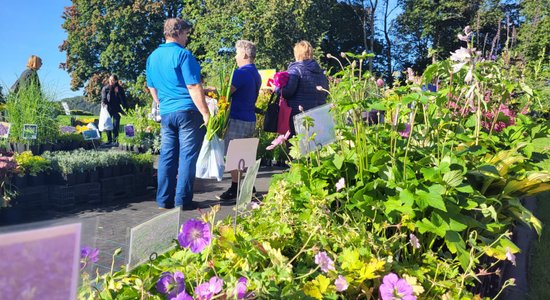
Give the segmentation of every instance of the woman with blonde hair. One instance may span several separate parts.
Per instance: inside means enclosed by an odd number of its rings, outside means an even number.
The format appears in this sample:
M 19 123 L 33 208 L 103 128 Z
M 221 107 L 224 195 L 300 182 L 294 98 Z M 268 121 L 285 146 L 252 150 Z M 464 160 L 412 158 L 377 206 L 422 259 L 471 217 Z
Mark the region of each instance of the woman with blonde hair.
M 40 83 L 39 78 L 37 72 L 42 65 L 42 59 L 35 55 L 31 55 L 27 62 L 27 68 L 21 75 L 11 88 L 10 91 L 14 93 L 17 93 L 21 87 L 26 86 L 32 83 L 36 87 L 40 88 Z
M 295 62 L 290 63 L 288 68 L 289 78 L 288 82 L 282 90 L 282 96 L 286 99 L 288 104 L 293 109 L 289 121 L 291 136 L 295 135 L 295 130 L 293 120 L 293 116 L 301 112 L 301 108 L 305 111 L 326 103 L 327 93 L 323 91 L 318 90 L 316 86 L 321 86 L 323 89 L 328 90 L 328 80 L 323 69 L 319 65 L 313 58 L 313 48 L 309 42 L 303 40 L 295 44 L 294 51 Z

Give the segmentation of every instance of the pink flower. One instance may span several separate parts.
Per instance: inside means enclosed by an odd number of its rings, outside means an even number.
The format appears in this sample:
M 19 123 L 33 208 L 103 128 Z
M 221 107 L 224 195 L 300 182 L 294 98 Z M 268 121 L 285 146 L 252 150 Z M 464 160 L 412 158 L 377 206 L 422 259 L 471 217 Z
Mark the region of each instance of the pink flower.
M 400 131 L 398 132 L 401 137 L 404 138 L 408 138 L 410 135 L 411 127 L 410 123 L 408 123 L 405 125 L 405 129 L 402 131 Z
M 336 191 L 338 191 L 342 190 L 345 186 L 345 180 L 344 178 L 340 178 L 338 182 L 336 183 L 335 188 L 336 186 Z
M 515 267 L 516 263 L 516 258 L 515 256 L 511 251 L 509 247 L 506 247 L 506 257 Z
M 411 233 L 410 236 L 410 243 L 413 247 L 414 248 L 419 249 L 421 245 L 420 246 L 419 240 L 415 235 Z
M 383 79 L 380 78 L 376 80 L 376 85 L 380 88 L 382 88 L 384 86 L 384 82 Z
M 223 288 L 223 280 L 215 276 L 214 276 L 207 282 L 201 284 L 195 288 L 194 292 L 197 300 L 209 300 L 216 294 L 220 293 Z
M 247 278 L 245 277 L 240 277 L 237 282 L 234 292 L 234 296 L 235 294 L 237 297 L 237 299 L 241 299 L 245 298 L 247 289 Z
M 285 142 L 289 137 L 290 135 L 290 131 L 286 131 L 288 132 L 284 135 L 280 135 L 275 139 L 272 142 L 270 146 L 266 147 L 266 150 L 273 150 L 276 146 L 280 145 Z
M 341 292 L 347 290 L 348 286 L 349 286 L 347 281 L 345 277 L 340 275 L 339 275 L 337 279 L 335 281 L 336 290 L 339 292 Z
M 382 300 L 392 300 L 396 299 L 409 300 L 416 300 L 413 289 L 407 282 L 405 279 L 400 279 L 395 273 L 390 273 L 383 277 L 383 284 L 379 288 L 380 296 Z
M 330 270 L 335 270 L 333 260 L 329 257 L 325 251 L 322 251 L 315 255 L 315 263 L 320 266 L 321 270 L 326 273 Z

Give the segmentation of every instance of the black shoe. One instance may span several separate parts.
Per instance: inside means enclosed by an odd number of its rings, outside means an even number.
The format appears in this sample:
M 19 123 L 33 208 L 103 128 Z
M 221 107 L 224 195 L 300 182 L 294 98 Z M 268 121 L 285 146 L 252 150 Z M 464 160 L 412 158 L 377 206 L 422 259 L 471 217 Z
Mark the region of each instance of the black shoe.
M 237 192 L 235 188 L 229 188 L 227 191 L 216 197 L 219 200 L 223 200 L 225 201 L 232 200 L 236 199 L 237 193 Z
M 186 203 L 180 206 L 175 206 L 181 209 L 183 211 L 189 211 L 194 210 L 199 208 L 197 202 L 192 201 L 188 203 Z

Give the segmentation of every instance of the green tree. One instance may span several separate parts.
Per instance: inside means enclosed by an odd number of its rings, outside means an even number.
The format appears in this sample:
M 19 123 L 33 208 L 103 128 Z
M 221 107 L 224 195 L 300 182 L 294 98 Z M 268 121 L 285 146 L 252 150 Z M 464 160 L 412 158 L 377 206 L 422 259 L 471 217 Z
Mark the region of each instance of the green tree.
M 544 51 L 545 61 L 548 62 L 550 47 L 550 0 L 523 0 L 521 3 L 521 14 L 524 19 L 523 23 L 519 29 L 518 36 L 519 48 L 519 52 L 523 54 L 528 61 L 533 61 L 537 60 L 542 52 Z
M 466 25 L 472 25 L 472 22 L 483 0 L 468 0 L 446 1 L 422 0 L 400 0 L 399 3 L 403 11 L 396 19 L 396 34 L 401 46 L 405 49 L 409 49 L 411 51 L 403 50 L 413 56 L 400 62 L 405 65 L 412 62 L 415 67 L 420 70 L 424 68 L 430 62 L 427 49 L 432 48 L 432 61 L 436 61 L 440 57 L 446 58 L 449 52 L 459 47 L 461 43 L 456 39 L 457 35 Z
M 116 1 L 106 0 L 73 0 L 73 5 L 66 8 L 62 16 L 65 21 L 61 26 L 68 32 L 68 37 L 60 47 L 60 51 L 66 52 L 66 61 L 60 65 L 71 74 L 71 88 L 75 90 L 85 86 L 85 95 L 88 101 L 98 102 L 101 88 L 105 79 L 112 73 L 117 74 L 122 80 L 133 81 L 143 72 L 148 54 L 157 47 L 162 40 L 162 25 L 165 17 L 175 17 L 182 7 L 181 1 L 172 0 L 156 1 L 120 0 Z

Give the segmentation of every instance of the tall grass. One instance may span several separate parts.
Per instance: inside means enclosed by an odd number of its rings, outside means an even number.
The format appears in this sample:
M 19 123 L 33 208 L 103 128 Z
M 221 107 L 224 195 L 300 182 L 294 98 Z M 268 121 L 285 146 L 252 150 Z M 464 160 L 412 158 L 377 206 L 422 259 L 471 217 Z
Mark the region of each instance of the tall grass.
M 32 82 L 21 87 L 17 93 L 10 93 L 7 95 L 6 110 L 6 119 L 11 125 L 9 140 L 11 142 L 22 142 L 32 144 L 37 144 L 54 143 L 59 133 L 59 128 L 56 118 L 57 113 L 55 107 L 55 103 L 51 101 L 43 92 L 40 87 Z M 33 141 L 23 140 L 23 130 L 24 124 L 36 124 L 38 129 L 37 134 L 37 139 Z

